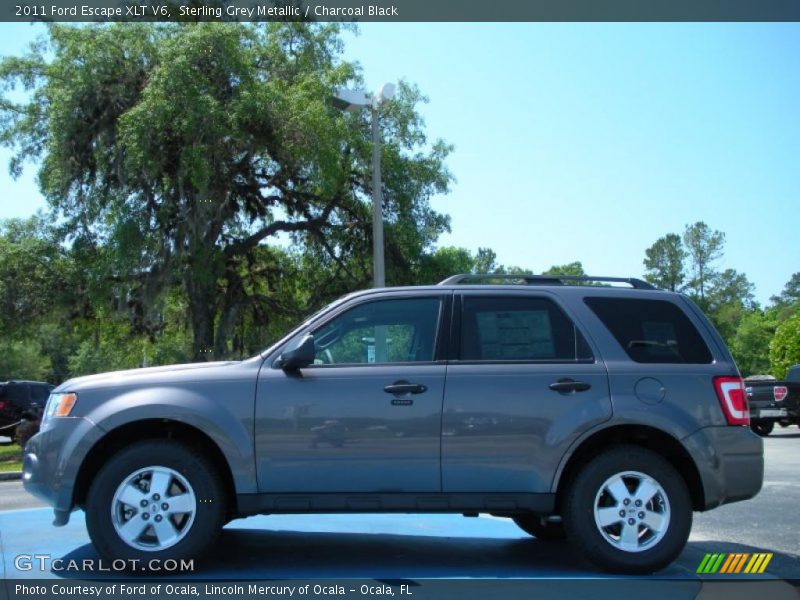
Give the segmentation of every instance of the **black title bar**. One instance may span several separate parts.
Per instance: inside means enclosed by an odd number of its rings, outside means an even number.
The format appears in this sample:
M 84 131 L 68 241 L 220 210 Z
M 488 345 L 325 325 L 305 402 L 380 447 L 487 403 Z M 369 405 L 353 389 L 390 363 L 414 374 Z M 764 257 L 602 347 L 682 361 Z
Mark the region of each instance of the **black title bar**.
M 658 21 L 664 22 L 709 21 L 800 21 L 800 0 L 307 0 L 81 0 L 49 0 L 38 1 L 4 0 L 0 5 L 0 21 L 11 22 L 51 21 L 56 22 L 132 22 L 149 21 L 172 22 L 346 21 L 353 22 L 615 22 Z

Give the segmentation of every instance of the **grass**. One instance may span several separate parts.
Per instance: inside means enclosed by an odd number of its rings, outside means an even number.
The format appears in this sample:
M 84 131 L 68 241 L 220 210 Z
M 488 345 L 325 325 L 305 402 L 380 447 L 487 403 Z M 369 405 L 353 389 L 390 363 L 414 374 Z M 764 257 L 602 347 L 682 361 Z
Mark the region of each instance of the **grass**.
M 19 445 L 11 444 L 9 445 L 0 445 L 0 472 L 17 471 L 22 471 L 21 456 L 22 451 Z

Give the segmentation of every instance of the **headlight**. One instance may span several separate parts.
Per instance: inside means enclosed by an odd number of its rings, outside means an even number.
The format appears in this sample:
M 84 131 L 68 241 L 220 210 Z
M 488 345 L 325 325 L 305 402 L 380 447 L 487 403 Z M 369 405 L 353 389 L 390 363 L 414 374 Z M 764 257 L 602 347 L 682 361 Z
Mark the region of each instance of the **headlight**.
M 49 396 L 40 426 L 41 431 L 47 429 L 51 422 L 53 417 L 64 417 L 69 416 L 73 408 L 77 401 L 77 394 L 73 393 L 54 393 Z

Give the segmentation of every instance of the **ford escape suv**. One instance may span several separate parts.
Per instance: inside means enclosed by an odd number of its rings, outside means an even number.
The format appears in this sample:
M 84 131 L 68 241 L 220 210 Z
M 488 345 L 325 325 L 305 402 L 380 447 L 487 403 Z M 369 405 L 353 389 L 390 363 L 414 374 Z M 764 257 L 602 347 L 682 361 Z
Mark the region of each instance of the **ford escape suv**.
M 111 560 L 195 558 L 209 548 L 227 520 L 255 514 L 368 512 L 490 514 L 513 519 L 523 530 L 542 540 L 567 537 L 587 558 L 608 571 L 649 574 L 677 558 L 689 536 L 693 513 L 756 496 L 763 479 L 763 441 L 748 428 L 749 414 L 743 382 L 724 342 L 698 308 L 685 296 L 655 289 L 639 279 L 460 275 L 434 286 L 374 289 L 341 297 L 260 355 L 244 361 L 149 368 L 74 378 L 52 391 L 40 433 L 30 440 L 24 454 L 24 487 L 55 506 L 55 525 L 65 525 L 74 509 L 83 508 L 90 537 L 100 555 Z

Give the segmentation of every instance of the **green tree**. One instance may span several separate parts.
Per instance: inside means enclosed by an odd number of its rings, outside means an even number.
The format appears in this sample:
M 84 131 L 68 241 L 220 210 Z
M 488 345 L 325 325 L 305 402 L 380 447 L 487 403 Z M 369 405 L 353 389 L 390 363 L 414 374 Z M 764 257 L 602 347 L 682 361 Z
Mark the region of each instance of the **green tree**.
M 770 345 L 769 359 L 772 374 L 779 379 L 785 377 L 789 367 L 800 363 L 800 310 L 796 310 L 793 315 L 778 326 Z
M 705 309 L 719 331 L 728 344 L 730 344 L 745 315 L 758 308 L 754 298 L 754 286 L 743 273 L 740 273 L 733 269 L 728 269 L 720 273 L 716 273 L 709 284 L 705 300 Z
M 769 354 L 770 350 L 770 344 L 778 324 L 773 311 L 762 312 L 757 309 L 744 315 L 730 343 L 730 349 L 743 376 L 768 374 L 770 370 Z
M 358 68 L 341 60 L 342 43 L 337 24 L 278 23 L 260 24 L 124 24 L 97 26 L 48 25 L 48 37 L 23 56 L 3 59 L 0 74 L 6 91 L 19 84 L 28 92 L 22 104 L 3 97 L 0 141 L 15 149 L 11 170 L 18 174 L 25 160 L 40 161 L 39 185 L 52 208 L 66 220 L 66 236 L 86 252 L 102 255 L 100 281 L 119 283 L 120 299 L 136 314 L 136 331 L 157 332 L 159 307 L 167 290 L 179 284 L 186 299 L 195 360 L 227 354 L 234 331 L 247 312 L 269 311 L 269 294 L 260 294 L 248 273 L 271 263 L 259 249 L 280 235 L 292 236 L 296 249 L 325 273 L 356 286 L 368 280 L 371 239 L 370 190 L 370 134 L 368 113 L 342 113 L 328 101 L 336 85 L 364 86 Z M 415 105 L 424 99 L 415 87 L 401 83 L 396 99 L 381 106 L 382 148 L 388 274 L 400 281 L 448 224 L 447 218 L 430 209 L 429 197 L 447 190 L 451 178 L 443 164 L 451 148 L 440 141 L 428 141 Z M 315 282 L 308 306 L 325 300 L 334 287 Z
M 497 257 L 495 252 L 489 248 L 479 248 L 475 257 L 472 271 L 477 274 L 487 274 L 491 273 L 502 272 L 503 268 L 497 264 Z
M 785 285 L 780 295 L 774 296 L 770 299 L 776 311 L 779 321 L 786 320 L 800 308 L 800 272 L 793 274 L 789 280 Z
M 690 270 L 692 275 L 687 285 L 691 295 L 698 301 L 702 308 L 707 308 L 706 301 L 706 293 L 716 274 L 714 263 L 722 256 L 725 239 L 725 234 L 717 230 L 713 231 L 703 222 L 697 222 L 692 225 L 687 225 L 683 235 L 683 240 L 690 262 Z
M 793 274 L 789 280 L 785 285 L 780 295 L 771 297 L 771 301 L 774 305 L 787 306 L 800 302 L 800 272 L 798 272 Z
M 708 291 L 708 299 L 712 306 L 720 306 L 728 304 L 740 304 L 744 309 L 749 310 L 756 308 L 754 293 L 755 288 L 744 273 L 740 273 L 733 269 L 727 269 L 724 271 L 716 274 L 711 281 Z
M 455 247 L 443 247 L 421 257 L 420 264 L 415 277 L 417 282 L 421 284 L 434 284 L 446 278 L 456 274 L 473 272 L 477 261 L 467 249 Z
M 35 216 L 26 220 L 12 219 L 0 223 L 0 319 L 0 334 L 6 337 L 25 334 L 21 326 L 51 312 L 64 288 L 64 279 L 67 259 L 52 230 L 41 216 Z
M 645 280 L 659 288 L 675 291 L 679 291 L 685 279 L 684 261 L 688 255 L 685 249 L 680 236 L 673 233 L 660 238 L 645 251 L 645 258 L 643 262 L 646 269 Z
M 77 266 L 71 253 L 59 243 L 56 231 L 40 214 L 24 220 L 14 219 L 0 223 L 0 341 L 0 353 L 6 355 L 6 364 L 15 365 L 11 377 L 23 377 L 22 372 L 29 373 L 26 377 L 60 382 L 68 375 L 67 358 L 74 345 L 70 333 L 70 323 L 84 315 L 88 304 L 85 273 Z
M 543 272 L 543 275 L 550 276 L 564 275 L 565 276 L 585 276 L 586 274 L 580 261 L 573 262 L 562 265 L 556 265 L 552 266 L 547 270 Z
M 35 342 L 18 340 L 10 342 L 3 341 L 0 345 L 0 381 L 11 379 L 26 379 L 39 381 L 46 380 L 50 373 L 51 367 L 49 359 L 45 356 L 40 347 Z

